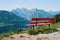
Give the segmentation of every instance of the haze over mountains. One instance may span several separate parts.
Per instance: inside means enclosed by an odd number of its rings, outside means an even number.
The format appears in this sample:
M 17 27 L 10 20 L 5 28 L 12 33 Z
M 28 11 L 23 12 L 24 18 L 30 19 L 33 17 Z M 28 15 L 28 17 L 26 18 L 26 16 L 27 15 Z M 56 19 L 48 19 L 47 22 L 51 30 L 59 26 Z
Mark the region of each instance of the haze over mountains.
M 19 28 L 29 28 L 25 25 L 29 23 L 30 23 L 31 18 L 53 18 L 56 14 L 60 14 L 60 11 L 56 12 L 51 12 L 53 11 L 47 12 L 43 10 L 37 9 L 31 9 L 31 10 L 24 8 L 21 9 L 17 8 L 18 9 L 14 9 L 10 11 L 2 10 L 0 10 L 0 33 L 5 32 L 7 32 L 11 30 L 17 30 Z
M 49 12 L 43 11 L 45 10 L 35 9 L 31 9 L 31 10 L 24 8 L 20 9 L 18 8 L 11 11 L 16 14 L 16 15 L 24 18 L 28 20 L 31 20 L 31 18 L 51 18 L 55 16 Z
M 49 13 L 55 16 L 56 14 L 60 14 L 60 11 L 49 11 Z

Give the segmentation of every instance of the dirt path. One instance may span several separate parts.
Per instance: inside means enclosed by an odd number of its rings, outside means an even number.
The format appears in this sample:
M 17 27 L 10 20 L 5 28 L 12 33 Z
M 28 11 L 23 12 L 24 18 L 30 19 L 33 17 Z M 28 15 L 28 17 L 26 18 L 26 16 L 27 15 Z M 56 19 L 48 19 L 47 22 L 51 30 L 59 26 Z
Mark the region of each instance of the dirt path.
M 60 40 L 60 32 L 54 32 L 56 33 L 47 34 L 43 34 L 33 35 L 29 35 L 25 33 L 23 34 L 16 34 L 9 37 L 4 38 L 1 40 Z

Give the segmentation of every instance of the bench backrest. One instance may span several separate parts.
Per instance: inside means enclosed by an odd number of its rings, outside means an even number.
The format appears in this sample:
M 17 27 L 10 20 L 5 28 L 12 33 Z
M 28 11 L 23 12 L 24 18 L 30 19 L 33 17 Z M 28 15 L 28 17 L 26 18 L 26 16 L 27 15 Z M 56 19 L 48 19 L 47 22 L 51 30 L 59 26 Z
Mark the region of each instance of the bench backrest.
M 56 22 L 56 18 L 33 18 L 32 17 L 31 22 L 30 24 L 27 24 L 27 26 L 38 26 L 36 25 L 40 26 L 38 25 L 43 25 L 47 24 L 48 25 L 52 23 L 55 23 Z
M 56 19 L 57 18 L 32 18 L 31 20 L 31 24 L 38 23 L 55 23 Z

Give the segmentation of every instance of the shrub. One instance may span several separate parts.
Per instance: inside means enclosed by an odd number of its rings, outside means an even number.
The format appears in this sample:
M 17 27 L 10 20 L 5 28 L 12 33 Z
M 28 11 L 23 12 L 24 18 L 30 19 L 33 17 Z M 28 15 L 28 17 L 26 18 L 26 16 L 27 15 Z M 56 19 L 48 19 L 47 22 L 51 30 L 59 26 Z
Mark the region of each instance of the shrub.
M 43 33 L 44 33 L 44 30 L 42 29 L 38 29 L 38 32 Z
M 10 35 L 16 34 L 15 33 L 11 31 L 12 32 L 7 33 Z
M 31 35 L 35 35 L 39 33 L 37 30 L 33 29 L 29 29 L 28 31 L 27 29 L 27 33 Z
M 21 39 L 22 38 L 26 36 L 20 35 Z
M 24 30 L 20 28 L 15 32 L 18 34 L 23 32 Z
M 50 30 L 54 32 L 57 31 L 56 27 L 51 27 L 51 29 Z
M 14 39 L 15 38 L 11 36 L 10 38 Z
M 3 35 L 0 35 L 0 40 L 1 40 L 5 37 Z
M 9 37 L 11 35 L 7 34 L 3 34 L 4 37 Z
M 36 27 L 38 28 L 31 29 L 31 28 L 27 30 L 27 33 L 31 35 L 35 35 L 39 33 L 48 33 L 55 32 L 56 31 L 56 27 Z
M 5 37 L 9 37 L 11 35 L 7 34 L 4 33 L 0 35 L 0 40 L 1 40 Z

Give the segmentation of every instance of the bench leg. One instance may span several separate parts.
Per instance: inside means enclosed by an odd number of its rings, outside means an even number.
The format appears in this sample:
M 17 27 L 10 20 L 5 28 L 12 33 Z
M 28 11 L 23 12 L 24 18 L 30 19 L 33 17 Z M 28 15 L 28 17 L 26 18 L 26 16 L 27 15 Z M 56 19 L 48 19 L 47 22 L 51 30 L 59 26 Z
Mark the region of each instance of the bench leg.
M 51 26 L 51 24 L 49 24 L 49 29 Z
M 34 30 L 34 25 L 33 28 Z

